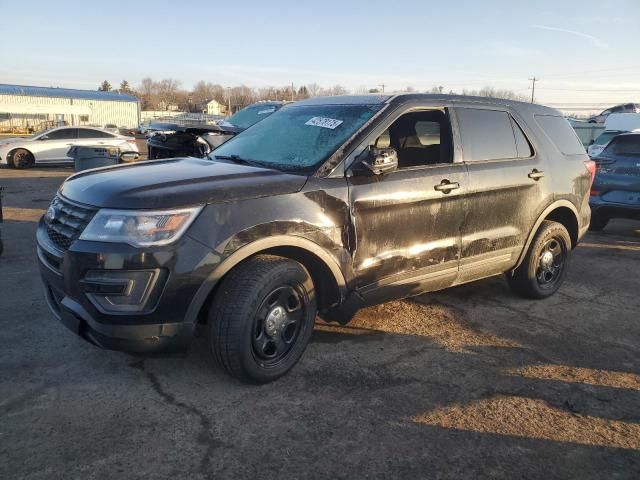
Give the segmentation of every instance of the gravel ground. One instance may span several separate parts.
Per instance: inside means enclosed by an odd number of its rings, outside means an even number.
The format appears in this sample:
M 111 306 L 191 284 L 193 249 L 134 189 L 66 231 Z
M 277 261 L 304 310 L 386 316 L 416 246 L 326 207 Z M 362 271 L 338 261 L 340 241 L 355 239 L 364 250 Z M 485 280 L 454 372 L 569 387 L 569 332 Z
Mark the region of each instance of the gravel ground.
M 196 340 L 187 356 L 143 358 L 97 349 L 69 333 L 51 317 L 44 303 L 34 254 L 36 221 L 69 169 L 52 168 L 27 171 L 0 170 L 0 185 L 5 186 L 5 249 L 0 268 L 0 478 L 55 479 L 154 478 L 467 478 L 640 478 L 640 223 L 614 221 L 602 234 L 589 234 L 574 254 L 567 282 L 553 298 L 533 302 L 513 296 L 499 277 L 404 301 L 394 302 L 362 311 L 347 328 L 319 322 L 305 356 L 289 375 L 272 384 L 258 387 L 239 384 L 214 367 L 202 339 Z

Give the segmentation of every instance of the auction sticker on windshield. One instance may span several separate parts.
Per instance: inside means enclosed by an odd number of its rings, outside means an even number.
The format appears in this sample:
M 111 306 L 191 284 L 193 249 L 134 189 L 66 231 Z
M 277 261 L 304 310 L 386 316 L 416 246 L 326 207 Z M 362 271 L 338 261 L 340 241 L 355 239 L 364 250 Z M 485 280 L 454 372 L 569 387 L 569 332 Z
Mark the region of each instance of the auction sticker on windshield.
M 313 117 L 304 124 L 306 125 L 322 127 L 323 128 L 334 129 L 344 122 L 341 120 L 334 119 L 322 117 Z

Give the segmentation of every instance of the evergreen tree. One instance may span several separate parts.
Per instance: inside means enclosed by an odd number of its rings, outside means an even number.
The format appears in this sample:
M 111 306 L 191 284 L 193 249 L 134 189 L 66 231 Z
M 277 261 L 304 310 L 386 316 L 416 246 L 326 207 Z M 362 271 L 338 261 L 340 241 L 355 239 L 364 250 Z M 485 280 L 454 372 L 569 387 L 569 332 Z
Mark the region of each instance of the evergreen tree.
M 106 80 L 102 82 L 103 83 L 99 86 L 98 90 L 107 92 L 112 90 L 112 87 L 110 83 Z

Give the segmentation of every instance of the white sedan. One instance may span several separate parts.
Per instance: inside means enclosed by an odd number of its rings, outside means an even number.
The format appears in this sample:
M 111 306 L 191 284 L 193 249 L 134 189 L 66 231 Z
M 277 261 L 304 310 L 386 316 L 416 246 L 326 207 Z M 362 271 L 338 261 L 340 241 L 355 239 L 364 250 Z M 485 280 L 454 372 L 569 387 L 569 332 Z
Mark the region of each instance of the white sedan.
M 29 168 L 36 164 L 61 163 L 66 163 L 74 161 L 68 154 L 71 147 L 78 145 L 99 145 L 119 147 L 124 151 L 132 151 L 139 152 L 135 139 L 97 128 L 85 127 L 76 127 L 64 126 L 37 133 L 31 137 L 0 139 L 0 164 L 4 164 L 18 168 Z

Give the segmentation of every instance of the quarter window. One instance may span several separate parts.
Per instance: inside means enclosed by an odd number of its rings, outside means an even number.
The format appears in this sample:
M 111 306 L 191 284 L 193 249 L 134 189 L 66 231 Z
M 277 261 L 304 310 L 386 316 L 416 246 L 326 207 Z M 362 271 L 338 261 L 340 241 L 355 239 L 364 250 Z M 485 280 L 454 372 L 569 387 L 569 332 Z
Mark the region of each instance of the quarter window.
M 556 146 L 560 152 L 566 155 L 576 155 L 585 153 L 585 149 L 574 130 L 566 119 L 560 116 L 542 115 L 535 115 L 536 121 L 542 128 L 546 134 Z
M 518 154 L 511 119 L 507 112 L 500 111 L 465 108 L 461 108 L 456 111 L 460 127 L 464 158 L 466 162 L 502 159 L 517 158 Z

